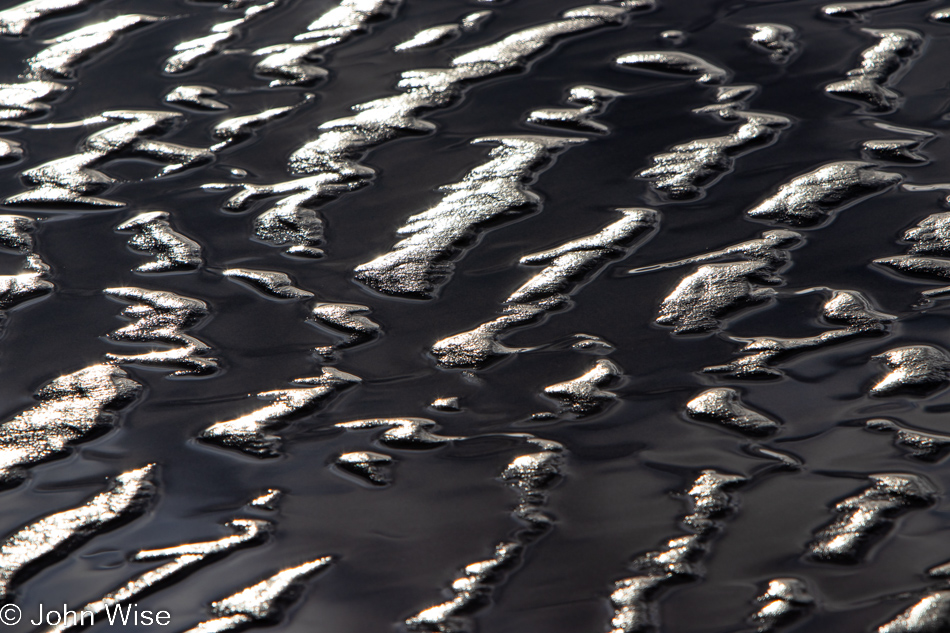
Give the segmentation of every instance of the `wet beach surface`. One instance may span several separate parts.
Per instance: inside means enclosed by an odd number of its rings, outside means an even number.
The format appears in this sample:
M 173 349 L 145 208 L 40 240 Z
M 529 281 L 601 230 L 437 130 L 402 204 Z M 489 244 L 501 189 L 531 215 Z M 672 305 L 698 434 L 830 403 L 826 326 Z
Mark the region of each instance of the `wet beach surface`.
M 571 632 L 950 631 L 950 545 L 946 545 L 950 392 L 950 231 L 947 130 L 950 15 L 934 0 L 870 0 L 866 2 L 623 0 L 588 5 L 564 0 L 295 0 L 255 1 L 10 0 L 0 10 L 0 413 L 0 597 L 34 618 L 40 604 L 98 612 L 119 602 L 172 613 L 170 630 Z M 10 631 L 80 629 L 30 626 L 26 619 Z

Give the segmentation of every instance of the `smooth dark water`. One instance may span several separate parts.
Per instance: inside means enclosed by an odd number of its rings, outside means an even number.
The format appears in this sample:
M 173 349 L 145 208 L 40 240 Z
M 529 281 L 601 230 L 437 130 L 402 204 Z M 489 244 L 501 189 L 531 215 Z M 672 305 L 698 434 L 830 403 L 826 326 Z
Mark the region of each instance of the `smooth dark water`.
M 870 260 L 905 253 L 904 230 L 947 208 L 942 191 L 912 192 L 898 187 L 841 211 L 830 224 L 805 230 L 775 301 L 728 317 L 723 332 L 678 337 L 654 323 L 659 303 L 692 267 L 625 277 L 626 269 L 694 256 L 753 238 L 772 227 L 743 214 L 782 184 L 829 161 L 860 160 L 859 144 L 868 139 L 908 138 L 872 126 L 877 121 L 935 134 L 920 151 L 929 162 L 880 167 L 903 175 L 905 184 L 943 183 L 950 154 L 946 141 L 948 25 L 927 21 L 937 2 L 913 2 L 868 12 L 859 20 L 821 17 L 821 3 L 661 0 L 653 12 L 632 14 L 625 25 L 571 36 L 521 70 L 473 83 L 455 104 L 423 115 L 437 130 L 381 144 L 360 161 L 377 171 L 371 185 L 318 206 L 327 233 L 323 259 L 294 258 L 251 238 L 251 222 L 267 201 L 239 214 L 220 210 L 227 193 L 200 190 L 203 183 L 229 181 L 268 184 L 288 179 L 287 159 L 323 122 L 347 115 L 349 106 L 393 94 L 400 71 L 446 66 L 453 57 L 577 5 L 563 0 L 514 0 L 498 3 L 410 0 L 318 61 L 330 76 L 314 85 L 273 88 L 253 73 L 251 50 L 289 40 L 333 3 L 288 0 L 243 28 L 240 36 L 194 70 L 173 77 L 160 70 L 173 46 L 241 13 L 210 2 L 112 0 L 36 23 L 28 37 L 1 40 L 0 81 L 14 83 L 25 59 L 61 33 L 122 14 L 139 12 L 171 18 L 132 32 L 76 70 L 70 88 L 37 123 L 73 121 L 118 108 L 181 111 L 185 117 L 163 140 L 207 148 L 210 128 L 223 119 L 317 98 L 198 167 L 155 180 L 162 163 L 133 159 L 106 162 L 101 171 L 124 181 L 102 194 L 128 206 L 103 210 L 37 206 L 7 210 L 39 219 L 35 249 L 51 267 L 52 294 L 8 311 L 0 339 L 0 420 L 33 405 L 32 392 L 55 377 L 101 361 L 104 353 L 136 353 L 146 348 L 109 341 L 124 306 L 101 292 L 120 285 L 170 291 L 207 302 L 211 314 L 189 332 L 212 347 L 222 369 L 206 378 L 168 378 L 169 370 L 126 367 L 146 391 L 107 432 L 76 447 L 69 456 L 31 468 L 27 482 L 1 493 L 0 534 L 77 504 L 104 489 L 104 479 L 152 461 L 158 464 L 158 498 L 144 515 L 85 541 L 57 562 L 46 560 L 10 597 L 29 614 L 41 603 L 82 606 L 150 566 L 128 560 L 135 551 L 222 537 L 220 523 L 237 516 L 266 517 L 277 525 L 269 542 L 233 552 L 137 600 L 144 608 L 171 610 L 176 632 L 210 617 L 206 606 L 281 569 L 329 553 L 339 559 L 308 582 L 270 630 L 350 632 L 400 630 L 404 619 L 448 598 L 444 591 L 465 565 L 488 558 L 496 544 L 525 528 L 511 513 L 518 497 L 498 478 L 505 465 L 530 449 L 501 433 L 528 432 L 566 446 L 563 479 L 546 494 L 553 524 L 496 583 L 470 624 L 484 633 L 609 631 L 611 583 L 630 574 L 629 560 L 689 531 L 680 522 L 690 507 L 682 495 L 702 469 L 712 468 L 749 477 L 704 556 L 701 576 L 658 593 L 660 631 L 710 633 L 755 630 L 745 621 L 770 578 L 804 579 L 816 604 L 787 630 L 874 631 L 936 585 L 925 570 L 949 559 L 946 464 L 912 459 L 889 435 L 864 430 L 863 420 L 884 416 L 918 429 L 946 430 L 947 386 L 878 398 L 867 393 L 884 368 L 870 356 L 907 345 L 947 346 L 947 300 L 915 306 L 931 281 L 885 271 Z M 353 268 L 389 250 L 406 218 L 440 201 L 438 190 L 486 160 L 488 146 L 469 144 L 476 136 L 553 133 L 590 139 L 560 154 L 529 188 L 542 197 L 541 209 L 481 230 L 436 298 L 424 301 L 387 297 L 354 282 Z M 616 219 L 615 207 L 651 207 L 661 212 L 660 229 L 573 293 L 570 304 L 504 337 L 507 346 L 532 348 L 472 373 L 439 368 L 428 351 L 435 341 L 499 316 L 503 299 L 535 273 L 518 258 L 594 232 Z M 364 380 L 281 430 L 283 456 L 266 461 L 196 441 L 201 429 L 263 406 L 252 394 L 291 387 L 292 379 L 319 374 L 320 360 L 311 350 L 342 339 L 308 322 L 305 302 L 270 298 L 220 275 L 232 266 L 285 272 L 320 301 L 365 304 L 383 331 L 376 340 L 339 351 L 333 365 Z M 710 103 L 715 87 L 617 67 L 615 56 L 642 50 L 682 50 L 732 70 L 734 83 L 760 86 L 748 109 L 787 116 L 792 122 L 774 144 L 737 158 L 734 167 L 695 201 L 665 201 L 634 175 L 672 145 L 729 133 L 736 125 L 690 111 Z M 830 328 L 817 319 L 822 296 L 794 292 L 816 286 L 860 291 L 880 310 L 898 317 L 885 336 L 858 338 L 781 362 L 784 377 L 758 381 L 703 374 L 701 368 L 731 361 L 738 347 L 727 336 L 812 336 Z M 804 557 L 812 533 L 832 521 L 834 503 L 867 487 L 867 474 L 894 472 L 925 476 L 938 492 L 932 505 L 900 513 L 855 564 L 815 562 Z M 927 37 L 920 56 L 891 88 L 904 95 L 896 112 L 874 115 L 824 93 L 823 85 L 843 78 L 875 39 L 863 29 L 914 29 Z M 201 244 L 205 264 L 198 271 L 158 274 L 133 273 L 149 256 L 131 250 L 116 224 L 149 209 L 168 211 L 176 230 Z M 531 419 L 534 413 L 559 410 L 542 388 L 578 377 L 602 356 L 622 367 L 615 400 L 596 415 Z M 684 416 L 685 403 L 709 387 L 735 387 L 745 403 L 784 425 L 771 439 L 756 439 Z M 592 83 L 626 93 L 594 119 L 611 127 L 604 136 L 546 129 L 524 123 L 527 111 L 562 106 L 568 87 Z M 2 137 L 23 142 L 26 157 L 2 167 L 0 199 L 24 191 L 19 172 L 73 152 L 90 129 L 6 129 Z M 428 450 L 399 450 L 373 442 L 380 430 L 342 432 L 332 425 L 352 419 L 430 417 L 445 435 L 474 438 Z M 486 25 L 443 46 L 399 55 L 391 49 L 422 28 L 451 21 L 480 8 L 494 11 Z M 330 467 L 338 453 L 371 449 L 394 457 L 392 485 L 374 488 Z M 796 29 L 801 53 L 785 66 L 748 47 L 746 23 L 782 23 Z M 167 91 L 180 84 L 213 86 L 230 110 L 202 112 L 162 102 Z M 603 337 L 615 347 L 606 357 L 571 348 L 576 332 Z M 285 491 L 278 511 L 247 510 L 243 504 L 269 487 Z M 756 442 L 795 456 L 802 466 L 791 470 L 746 450 Z M 426 405 L 448 395 L 460 398 L 461 412 L 437 412 Z M 686 43 L 672 48 L 657 37 L 670 28 L 684 31 Z

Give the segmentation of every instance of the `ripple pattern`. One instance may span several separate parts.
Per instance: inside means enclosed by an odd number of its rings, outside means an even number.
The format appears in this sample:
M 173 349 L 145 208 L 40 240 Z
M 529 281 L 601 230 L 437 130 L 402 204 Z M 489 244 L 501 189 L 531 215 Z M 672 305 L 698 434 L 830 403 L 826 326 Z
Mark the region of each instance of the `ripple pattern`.
M 950 436 L 945 427 L 950 364 L 946 333 L 950 264 L 944 59 L 950 18 L 941 3 L 910 0 L 784 3 L 755 0 L 472 0 L 466 3 L 389 0 L 12 0 L 0 8 L 0 207 L 0 497 L 0 599 L 32 619 L 38 604 L 71 606 L 87 617 L 30 625 L 48 633 L 100 628 L 114 609 L 169 609 L 174 631 L 201 633 L 268 627 L 276 631 L 608 631 L 615 633 L 809 630 L 936 633 L 950 629 L 950 567 L 943 545 Z

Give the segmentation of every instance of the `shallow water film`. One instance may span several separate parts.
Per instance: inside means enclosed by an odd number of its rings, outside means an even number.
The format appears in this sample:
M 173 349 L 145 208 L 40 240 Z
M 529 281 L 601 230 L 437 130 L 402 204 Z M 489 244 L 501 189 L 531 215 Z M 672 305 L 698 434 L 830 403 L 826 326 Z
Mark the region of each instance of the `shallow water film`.
M 950 177 L 949 6 L 937 0 L 703 0 L 5 0 L 0 3 L 0 562 L 0 631 L 216 631 L 500 633 L 747 633 L 768 631 L 930 633 L 950 632 L 950 469 Z

